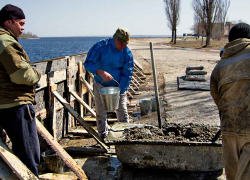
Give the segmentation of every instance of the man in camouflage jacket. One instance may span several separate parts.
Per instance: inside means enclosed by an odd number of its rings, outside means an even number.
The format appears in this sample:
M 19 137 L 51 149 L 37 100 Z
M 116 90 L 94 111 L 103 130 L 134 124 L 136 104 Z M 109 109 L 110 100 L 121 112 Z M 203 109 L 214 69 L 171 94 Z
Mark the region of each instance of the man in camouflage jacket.
M 218 106 L 221 124 L 223 155 L 227 180 L 245 180 L 250 179 L 250 25 L 243 23 L 239 23 L 230 30 L 229 37 L 229 43 L 226 44 L 223 51 L 221 59 L 213 70 L 211 77 L 211 94 L 217 106 Z
M 8 4 L 1 9 L 0 14 L 0 115 L 1 113 L 0 121 L 0 125 L 7 133 L 12 143 L 12 149 L 16 156 L 38 177 L 37 165 L 40 163 L 40 150 L 35 119 L 35 114 L 33 106 L 34 102 L 35 91 L 34 87 L 40 79 L 40 73 L 31 68 L 27 54 L 19 43 L 17 39 L 24 29 L 25 20 L 25 16 L 22 10 L 15 6 Z

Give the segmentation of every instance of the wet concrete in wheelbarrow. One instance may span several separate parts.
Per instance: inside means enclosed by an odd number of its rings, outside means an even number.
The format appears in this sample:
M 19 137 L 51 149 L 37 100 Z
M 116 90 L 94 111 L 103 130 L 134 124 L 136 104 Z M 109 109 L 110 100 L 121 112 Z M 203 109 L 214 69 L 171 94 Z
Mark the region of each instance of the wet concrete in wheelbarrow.
M 161 129 L 151 126 L 135 127 L 129 129 L 125 129 L 123 135 L 124 133 L 125 138 L 127 141 L 136 140 L 156 140 L 154 141 L 160 140 L 164 140 L 174 142 L 212 142 L 213 139 L 218 132 L 220 127 L 216 126 L 204 125 L 190 123 L 188 124 L 187 124 L 165 123 L 164 123 Z M 217 139 L 221 141 L 221 136 Z

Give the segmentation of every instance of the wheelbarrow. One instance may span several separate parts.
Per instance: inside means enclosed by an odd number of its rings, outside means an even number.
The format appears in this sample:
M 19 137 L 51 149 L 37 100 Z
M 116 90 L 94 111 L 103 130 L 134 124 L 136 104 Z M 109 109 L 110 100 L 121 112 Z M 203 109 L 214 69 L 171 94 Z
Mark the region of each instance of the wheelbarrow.
M 173 142 L 162 140 L 129 140 L 131 141 L 126 140 L 123 134 L 123 130 L 127 128 L 138 127 L 142 127 L 145 125 L 139 124 L 121 124 L 117 123 L 112 127 L 113 131 L 108 137 L 105 142 L 110 145 L 115 145 L 116 154 L 118 159 L 125 165 L 137 168 L 145 168 L 164 169 L 168 170 L 189 171 L 218 171 L 224 168 L 222 157 L 222 143 L 220 142 Z

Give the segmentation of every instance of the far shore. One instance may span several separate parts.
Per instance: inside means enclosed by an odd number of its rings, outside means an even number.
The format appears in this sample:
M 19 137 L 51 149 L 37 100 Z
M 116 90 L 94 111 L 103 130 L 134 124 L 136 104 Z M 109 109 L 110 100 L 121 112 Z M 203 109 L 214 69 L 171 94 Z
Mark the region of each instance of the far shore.
M 223 47 L 225 46 L 228 41 L 227 38 L 224 38 L 220 40 L 211 40 L 211 42 L 210 46 L 206 47 L 204 47 L 206 39 L 205 37 L 203 40 L 203 46 L 202 44 L 202 40 L 200 37 L 198 40 L 194 38 L 179 38 L 178 37 L 176 45 L 171 42 L 171 38 L 132 38 L 131 37 L 130 42 L 151 42 L 155 44 L 163 44 L 169 46 L 175 47 L 190 48 L 200 49 L 209 50 L 219 50 Z

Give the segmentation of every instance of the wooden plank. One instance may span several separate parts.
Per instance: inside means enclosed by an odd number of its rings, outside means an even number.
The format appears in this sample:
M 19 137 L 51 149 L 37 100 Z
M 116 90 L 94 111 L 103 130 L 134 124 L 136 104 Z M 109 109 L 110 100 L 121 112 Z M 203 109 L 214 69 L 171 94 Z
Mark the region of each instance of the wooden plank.
M 135 76 L 138 80 L 139 81 L 142 83 L 144 82 L 137 74 L 133 72 L 133 76 Z
M 78 64 L 78 75 L 79 83 L 78 81 L 79 87 L 79 96 L 82 100 L 83 98 L 83 85 L 81 81 L 81 77 L 83 76 L 83 65 L 82 61 L 79 61 Z M 80 116 L 83 117 L 83 106 L 84 105 L 80 104 Z
M 40 121 L 36 119 L 37 130 L 38 132 L 42 137 L 42 138 L 46 140 L 46 141 L 51 147 L 65 163 L 76 175 L 78 178 L 83 179 L 88 179 L 82 168 L 78 166 L 78 165 L 74 160 L 62 147 L 51 135 L 47 130 L 40 122 Z
M 87 98 L 88 96 L 88 102 L 87 100 L 89 107 L 92 107 L 92 102 L 93 98 L 91 97 L 95 97 L 94 96 L 93 92 L 92 95 L 89 91 Z M 92 75 L 91 77 L 89 76 L 87 76 L 87 82 L 89 82 L 90 86 L 93 87 L 93 84 L 92 83 L 94 79 L 94 76 L 92 79 Z M 89 75 L 91 75 L 91 74 L 90 72 Z
M 144 75 L 151 75 L 153 73 L 151 72 L 145 72 Z
M 130 85 L 129 84 L 129 88 L 133 93 L 137 93 L 136 92 L 132 86 Z
M 139 88 L 140 84 L 133 75 L 132 77 L 132 79 L 138 86 Z
M 75 91 L 71 91 L 70 93 L 75 97 L 77 101 L 83 105 L 94 117 L 96 117 L 96 113 L 81 99 L 76 93 Z
M 92 122 L 96 121 L 96 118 L 95 117 L 91 117 L 85 116 L 83 117 L 84 121 L 87 121 Z M 117 120 L 117 118 L 108 118 L 108 121 L 111 122 L 116 122 Z
M 134 98 L 132 94 L 131 93 L 127 91 L 127 95 L 129 95 L 129 97 L 133 99 Z
M 134 66 L 136 66 L 141 70 L 143 71 L 143 67 L 135 58 L 134 61 Z
M 45 173 L 47 174 L 43 174 L 39 176 L 39 179 L 42 180 L 77 180 L 77 176 L 76 176 L 73 174 L 61 174 L 49 173 Z
M 60 96 L 60 94 L 58 94 L 55 90 L 53 93 L 59 102 L 61 102 L 64 107 L 74 116 L 83 127 L 87 130 L 89 134 L 91 134 L 98 143 L 107 151 L 108 147 L 103 143 L 98 134 L 87 122 L 85 122 L 83 118 L 76 112 L 74 110 L 67 101 Z
M 91 85 L 82 77 L 84 76 L 80 76 L 80 80 L 86 87 L 88 91 L 91 95 L 94 99 L 93 87 L 92 89 Z
M 0 157 L 0 179 L 3 180 L 1 179 L 6 180 L 20 180 L 10 167 L 6 164 L 4 160 Z
M 131 81 L 132 85 L 138 90 L 139 90 L 139 88 L 132 79 Z
M 89 75 L 92 79 L 94 79 L 94 75 L 88 71 L 87 71 Z
M 34 180 L 38 180 L 38 178 L 23 164 L 21 160 L 14 155 L 2 141 L 0 138 L 0 155 L 2 158 L 15 173 L 21 180 L 30 180 L 30 179 Z
M 60 71 L 54 71 L 56 72 L 52 71 L 51 73 L 53 73 L 53 77 L 54 77 L 53 79 L 54 83 L 58 83 L 66 80 L 66 71 L 65 69 Z M 47 74 L 43 74 L 45 75 L 42 75 L 39 81 L 39 83 L 40 87 L 35 90 L 38 91 L 46 87 L 47 87 L 48 83 Z
M 146 78 L 146 77 L 142 71 L 141 71 L 136 67 L 134 67 L 135 72 L 139 73 L 140 75 L 141 76 Z
M 69 147 L 64 147 L 65 151 L 72 153 L 83 153 L 84 155 L 89 154 L 103 154 L 107 152 L 105 150 L 101 148 L 87 147 L 75 147 L 71 146 Z

